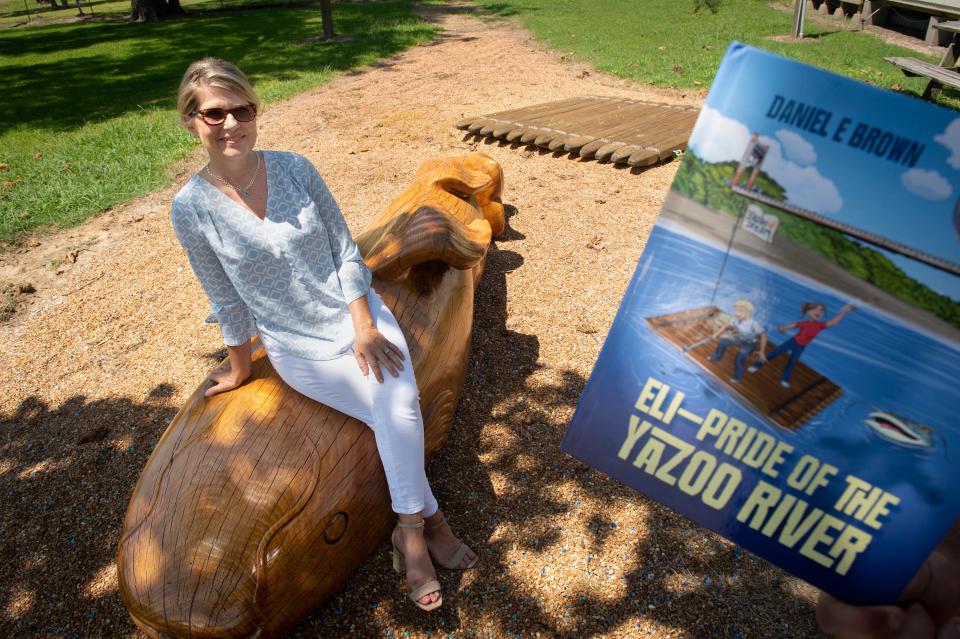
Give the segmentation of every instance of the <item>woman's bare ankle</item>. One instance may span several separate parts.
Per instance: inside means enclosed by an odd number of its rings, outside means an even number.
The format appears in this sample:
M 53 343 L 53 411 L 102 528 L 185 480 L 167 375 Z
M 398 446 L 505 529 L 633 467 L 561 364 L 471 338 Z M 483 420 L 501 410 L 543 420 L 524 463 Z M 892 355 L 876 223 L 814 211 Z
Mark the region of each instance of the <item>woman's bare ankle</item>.
M 424 518 L 425 527 L 428 529 L 436 528 L 440 526 L 445 522 L 445 518 L 443 512 L 438 508 L 434 513 L 429 516 L 425 516 Z
M 413 591 L 425 583 L 436 578 L 436 571 L 431 558 L 425 535 L 424 519 L 418 513 L 411 515 L 398 514 L 399 523 L 394 533 L 394 544 L 404 557 L 406 567 L 409 590 Z M 423 596 L 419 599 L 420 603 L 426 605 L 438 599 L 440 595 L 438 590 Z

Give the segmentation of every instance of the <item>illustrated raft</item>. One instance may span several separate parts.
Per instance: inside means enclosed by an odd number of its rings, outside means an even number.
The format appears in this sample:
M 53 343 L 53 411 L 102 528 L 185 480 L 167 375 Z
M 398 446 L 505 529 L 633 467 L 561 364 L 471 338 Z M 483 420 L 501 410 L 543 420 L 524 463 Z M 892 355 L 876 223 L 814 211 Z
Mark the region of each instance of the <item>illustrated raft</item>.
M 261 348 L 256 348 L 251 378 L 238 389 L 205 399 L 203 393 L 211 384 L 206 380 L 185 403 L 159 441 L 134 490 L 124 522 L 117 560 L 120 594 L 136 625 L 152 638 L 268 638 L 284 632 L 325 601 L 389 533 L 393 520 L 388 490 L 371 428 L 295 392 L 279 379 Z M 492 236 L 503 232 L 505 221 L 501 200 L 502 174 L 498 164 L 483 154 L 426 162 L 411 184 L 356 240 L 374 276 L 373 285 L 405 330 L 418 383 L 425 426 L 425 453 L 428 458 L 445 443 L 466 371 L 471 333 L 474 293 Z
M 715 362 L 707 359 L 715 350 L 717 341 L 707 339 L 714 331 L 715 319 L 721 312 L 716 306 L 707 306 L 646 319 L 650 325 L 658 334 L 683 350 L 731 391 L 753 406 L 756 410 L 783 428 L 796 431 L 806 421 L 821 411 L 842 394 L 841 389 L 832 381 L 802 362 L 797 363 L 792 374 L 790 388 L 780 386 L 779 378 L 788 357 L 780 357 L 753 374 L 749 374 L 734 385 L 729 382 L 737 349 L 730 348 L 722 359 Z M 767 353 L 776 348 L 772 342 L 768 342 Z
M 456 123 L 457 128 L 481 136 L 489 136 L 510 142 L 531 144 L 554 151 L 573 153 L 583 158 L 590 158 L 638 167 L 649 166 L 673 157 L 674 152 L 685 148 L 699 111 L 696 107 L 673 105 L 641 100 L 600 96 L 584 96 L 464 119 Z

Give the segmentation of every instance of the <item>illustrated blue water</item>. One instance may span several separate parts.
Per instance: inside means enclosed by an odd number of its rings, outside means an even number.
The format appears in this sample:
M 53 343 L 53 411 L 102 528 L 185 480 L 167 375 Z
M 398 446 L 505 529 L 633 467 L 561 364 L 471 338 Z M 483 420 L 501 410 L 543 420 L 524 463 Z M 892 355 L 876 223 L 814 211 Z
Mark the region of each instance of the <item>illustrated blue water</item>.
M 960 446 L 957 413 L 960 407 L 960 346 L 819 283 L 737 253 L 719 246 L 668 230 L 662 220 L 653 230 L 578 409 L 564 445 L 568 451 L 814 583 L 849 600 L 891 602 L 960 511 L 960 492 L 954 489 L 960 474 L 956 459 Z M 836 480 L 809 501 L 828 513 L 845 488 L 844 477 L 854 475 L 900 497 L 900 502 L 875 536 L 870 549 L 844 578 L 742 526 L 733 518 L 751 486 L 766 478 L 745 468 L 745 481 L 727 509 L 717 511 L 668 487 L 616 457 L 636 394 L 650 375 L 685 393 L 684 406 L 701 416 L 714 407 L 796 447 L 795 457 L 809 453 L 841 470 Z M 806 302 L 822 302 L 828 307 L 824 319 L 831 319 L 846 303 L 858 307 L 837 324 L 821 332 L 806 348 L 800 360 L 842 388 L 841 396 L 792 432 L 779 427 L 702 368 L 691 357 L 650 329 L 646 318 L 713 305 L 730 314 L 737 299 L 747 299 L 755 305 L 754 316 L 774 342 L 784 342 L 794 332 L 778 333 L 776 327 L 802 320 L 801 306 Z M 883 439 L 864 423 L 878 409 L 929 427 L 934 442 L 931 447 L 906 447 Z M 683 439 L 694 443 L 697 425 L 676 422 L 670 427 Z M 570 435 L 579 428 L 578 419 L 589 425 L 589 437 Z M 699 348 L 713 349 L 715 341 Z
M 843 389 L 843 395 L 802 427 L 795 436 L 825 448 L 842 451 L 849 463 L 856 463 L 856 457 L 849 457 L 849 450 L 863 450 L 863 445 L 876 443 L 882 450 L 896 450 L 898 459 L 924 460 L 924 465 L 947 465 L 950 438 L 960 447 L 960 424 L 957 419 L 960 401 L 960 348 L 895 318 L 878 312 L 857 299 L 840 297 L 838 292 L 791 274 L 782 273 L 731 252 L 718 282 L 725 251 L 657 226 L 653 231 L 639 268 L 640 278 L 656 280 L 654 286 L 638 286 L 628 308 L 631 320 L 646 325 L 645 318 L 694 308 L 712 303 L 732 315 L 734 301 L 745 298 L 755 304 L 754 316 L 766 330 L 770 340 L 783 341 L 796 331 L 779 334 L 776 327 L 804 319 L 800 309 L 805 302 L 813 301 L 826 303 L 825 320 L 834 316 L 844 304 L 853 304 L 858 309 L 833 327 L 820 333 L 804 352 L 801 360 Z M 935 440 L 932 449 L 905 449 L 889 444 L 861 425 L 877 409 L 896 414 L 932 428 Z M 858 425 L 847 429 L 837 426 L 842 422 Z M 695 364 L 690 372 L 700 372 Z

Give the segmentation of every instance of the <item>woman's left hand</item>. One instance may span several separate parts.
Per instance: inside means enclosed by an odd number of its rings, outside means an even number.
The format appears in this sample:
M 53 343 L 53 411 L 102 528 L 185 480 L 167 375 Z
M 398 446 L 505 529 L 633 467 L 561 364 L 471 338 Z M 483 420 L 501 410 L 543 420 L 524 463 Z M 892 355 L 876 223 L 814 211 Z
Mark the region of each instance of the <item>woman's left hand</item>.
M 404 355 L 400 349 L 385 338 L 377 328 L 369 327 L 357 332 L 354 345 L 354 353 L 362 373 L 366 376 L 372 371 L 378 382 L 383 382 L 382 368 L 386 369 L 393 377 L 397 377 L 403 368 Z

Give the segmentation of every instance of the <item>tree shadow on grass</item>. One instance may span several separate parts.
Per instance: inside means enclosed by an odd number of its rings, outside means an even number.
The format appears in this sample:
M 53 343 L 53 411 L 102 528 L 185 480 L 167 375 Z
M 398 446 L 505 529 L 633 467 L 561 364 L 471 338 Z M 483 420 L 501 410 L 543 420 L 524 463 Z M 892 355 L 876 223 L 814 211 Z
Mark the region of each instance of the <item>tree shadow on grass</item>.
M 159 384 L 141 403 L 126 398 L 89 401 L 79 394 L 53 409 L 34 396 L 24 399 L 13 414 L 0 417 L 0 550 L 5 560 L 0 565 L 0 637 L 118 637 L 131 624 L 117 594 L 114 563 L 121 526 L 132 489 L 155 444 L 177 410 L 169 402 L 176 392 L 170 384 Z
M 211 54 L 237 63 L 255 81 L 295 80 L 310 74 L 343 70 L 393 54 L 428 36 L 433 28 L 425 24 L 400 1 L 374 4 L 337 5 L 335 18 L 338 34 L 355 36 L 352 40 L 330 44 L 311 44 L 304 42 L 320 32 L 320 15 L 315 8 L 271 8 L 206 14 L 187 19 L 155 23 L 92 23 L 80 25 L 51 25 L 6 34 L 0 41 L 0 56 L 16 63 L 0 67 L 0 82 L 10 97 L 0 103 L 0 133 L 15 126 L 40 127 L 54 131 L 71 130 L 87 122 L 106 119 L 149 108 L 173 108 L 180 78 L 190 62 Z

